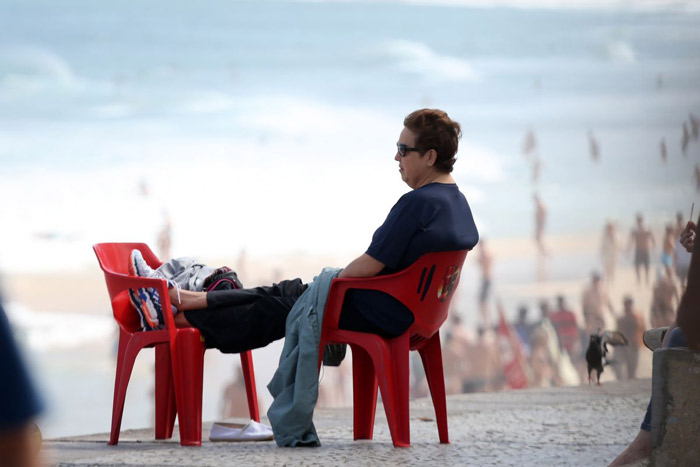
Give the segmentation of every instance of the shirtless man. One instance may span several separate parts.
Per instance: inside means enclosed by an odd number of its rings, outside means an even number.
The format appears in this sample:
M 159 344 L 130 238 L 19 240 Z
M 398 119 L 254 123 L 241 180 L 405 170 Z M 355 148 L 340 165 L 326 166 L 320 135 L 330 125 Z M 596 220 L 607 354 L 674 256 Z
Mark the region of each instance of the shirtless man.
M 654 286 L 652 298 L 651 313 L 651 324 L 652 328 L 664 326 L 668 326 L 675 320 L 675 304 L 679 302 L 679 297 L 677 288 L 673 280 L 671 270 L 667 268 L 660 270 L 659 277 Z
M 662 244 L 661 261 L 662 265 L 672 273 L 675 263 L 675 241 L 676 233 L 673 224 L 667 224 L 665 230 L 664 236 Z
M 634 256 L 634 261 L 637 278 L 637 282 L 640 283 L 640 267 L 644 265 L 645 271 L 646 283 L 649 284 L 649 271 L 651 251 L 652 247 L 655 246 L 655 240 L 651 231 L 644 226 L 644 222 L 642 214 L 637 214 L 636 219 L 637 225 L 636 229 L 632 230 L 630 237 L 629 248 L 634 244 L 635 251 Z
M 586 333 L 590 335 L 596 333 L 598 329 L 602 330 L 606 329 L 606 318 L 604 308 L 608 309 L 611 315 L 614 315 L 613 306 L 607 293 L 602 286 L 599 272 L 593 272 L 591 278 L 591 283 L 584 291 L 582 297 L 582 304 Z

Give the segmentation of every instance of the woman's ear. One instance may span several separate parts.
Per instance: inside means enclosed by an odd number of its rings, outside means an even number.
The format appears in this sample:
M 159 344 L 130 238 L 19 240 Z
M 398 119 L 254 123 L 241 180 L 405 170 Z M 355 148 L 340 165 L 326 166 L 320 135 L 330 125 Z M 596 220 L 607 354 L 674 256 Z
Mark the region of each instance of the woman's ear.
M 426 152 L 426 157 L 427 157 L 426 161 L 428 166 L 431 167 L 435 165 L 437 158 L 437 153 L 435 149 L 431 149 Z

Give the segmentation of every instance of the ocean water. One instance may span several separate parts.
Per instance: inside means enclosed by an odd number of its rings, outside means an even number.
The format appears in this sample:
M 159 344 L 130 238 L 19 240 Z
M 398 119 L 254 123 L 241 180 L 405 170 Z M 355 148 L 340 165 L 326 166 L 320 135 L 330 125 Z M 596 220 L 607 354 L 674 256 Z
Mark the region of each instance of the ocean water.
M 91 244 L 103 241 L 143 241 L 153 244 L 166 218 L 172 223 L 173 255 L 232 256 L 244 248 L 248 254 L 362 252 L 393 203 L 407 190 L 398 173 L 394 146 L 406 114 L 419 107 L 441 107 L 463 125 L 463 137 L 454 176 L 470 202 L 483 236 L 494 238 L 526 237 L 533 233 L 533 193 L 538 192 L 548 207 L 548 234 L 599 234 L 606 219 L 615 219 L 625 231 L 639 210 L 656 229 L 699 199 L 692 172 L 700 160 L 700 142 L 691 142 L 684 156 L 681 151 L 682 126 L 691 113 L 700 117 L 700 12 L 689 3 L 675 2 L 635 8 L 633 3 L 619 7 L 600 2 L 589 8 L 544 8 L 525 3 L 490 7 L 457 2 L 416 2 L 174 1 L 156 0 L 115 2 L 3 0 L 0 6 L 0 270 L 4 275 L 37 271 L 97 270 Z M 56 359 L 56 369 L 75 357 L 56 340 L 28 340 L 30 351 Z M 534 182 L 521 148 L 527 130 L 536 133 L 542 166 L 539 182 Z M 31 337 L 46 331 L 35 311 L 18 304 L 14 316 Z M 589 130 L 600 144 L 600 160 L 594 163 L 589 155 Z M 105 360 L 77 373 L 88 380 L 104 368 Z M 76 434 L 83 426 L 50 430 L 53 435 Z M 668 162 L 660 160 L 659 143 L 663 137 L 668 147 Z M 50 390 L 60 402 L 68 393 L 58 385 Z M 111 395 L 110 384 L 100 382 L 100 393 Z M 99 334 L 106 323 L 95 322 L 90 329 Z M 128 426 L 144 426 L 138 417 Z

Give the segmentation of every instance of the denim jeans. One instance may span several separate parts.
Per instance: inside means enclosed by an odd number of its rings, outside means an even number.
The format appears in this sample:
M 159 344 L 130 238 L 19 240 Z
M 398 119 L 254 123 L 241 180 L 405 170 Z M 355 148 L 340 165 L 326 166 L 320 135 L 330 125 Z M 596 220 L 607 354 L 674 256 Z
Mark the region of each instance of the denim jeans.
M 685 336 L 680 328 L 676 327 L 671 332 L 668 339 L 666 347 L 669 348 L 683 347 L 687 347 L 687 340 Z M 646 431 L 651 431 L 651 410 L 653 398 L 651 398 L 649 403 L 647 409 L 645 416 L 640 428 Z

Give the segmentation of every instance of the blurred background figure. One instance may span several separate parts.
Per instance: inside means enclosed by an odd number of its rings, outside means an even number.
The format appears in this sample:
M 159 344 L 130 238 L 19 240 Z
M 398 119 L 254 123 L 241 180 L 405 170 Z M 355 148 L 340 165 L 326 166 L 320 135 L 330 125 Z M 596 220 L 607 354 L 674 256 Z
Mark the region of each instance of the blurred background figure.
M 582 294 L 582 306 L 585 330 L 588 335 L 595 334 L 599 330 L 606 330 L 606 323 L 609 319 L 605 309 L 609 310 L 609 314 L 614 314 L 613 307 L 607 292 L 602 286 L 600 273 L 594 271 L 591 275 L 591 281 Z
M 594 162 L 598 162 L 600 159 L 600 146 L 593 133 L 593 132 L 589 130 L 588 134 L 589 146 L 589 150 L 591 158 Z
M 652 300 L 650 315 L 650 322 L 652 328 L 663 326 L 669 326 L 675 319 L 675 308 L 679 300 L 678 290 L 669 269 L 660 267 L 657 271 L 657 279 L 653 287 Z
M 34 467 L 40 465 L 39 452 L 41 445 L 41 435 L 34 422 L 36 418 L 43 410 L 43 406 L 14 339 L 10 324 L 1 303 L 0 306 L 0 466 L 15 467 Z
M 689 121 L 691 129 L 691 136 L 693 140 L 694 141 L 698 141 L 700 138 L 700 120 L 691 113 L 690 115 L 689 113 Z
M 537 140 L 534 131 L 531 129 L 529 129 L 526 134 L 522 146 L 522 151 L 528 161 L 530 159 L 537 149 Z
M 464 384 L 472 378 L 471 371 L 471 360 L 469 357 L 472 347 L 471 340 L 469 334 L 460 317 L 457 313 L 453 313 L 450 318 L 450 326 L 448 331 L 446 332 L 443 344 L 443 362 L 445 377 L 447 394 L 459 394 L 463 392 L 468 392 Z
M 529 310 L 527 305 L 521 304 L 518 308 L 518 317 L 513 326 L 523 345 L 523 349 L 526 355 L 529 356 L 531 352 L 531 337 L 534 326 L 534 324 L 528 321 L 528 316 Z
M 163 211 L 163 223 L 157 237 L 157 245 L 159 257 L 163 262 L 171 259 L 172 233 L 172 225 L 168 211 Z
M 250 414 L 248 407 L 247 393 L 245 386 L 245 382 L 242 369 L 240 364 L 235 364 L 233 371 L 233 379 L 225 386 L 221 400 L 221 416 L 223 419 L 232 418 L 249 418 Z M 262 405 L 260 399 L 258 402 L 260 408 Z
M 675 247 L 676 231 L 674 225 L 669 223 L 665 227 L 664 236 L 662 242 L 661 255 L 660 262 L 664 268 L 668 269 L 669 275 L 673 274 L 675 262 Z
M 567 353 L 571 362 L 574 366 L 578 366 L 582 360 L 582 350 L 580 344 L 580 329 L 574 312 L 569 308 L 563 295 L 557 296 L 557 308 L 550 316 L 550 320 L 555 328 L 560 344 L 561 349 Z
M 700 192 L 700 164 L 696 164 L 695 166 L 694 173 L 694 177 L 696 189 L 696 191 Z
M 463 381 L 464 392 L 479 392 L 500 390 L 503 389 L 505 381 L 500 361 L 500 351 L 493 330 L 480 327 L 477 330 L 477 340 L 471 348 L 466 356 L 468 363 L 469 373 Z
M 618 379 L 635 379 L 639 360 L 639 350 L 643 344 L 642 337 L 645 327 L 644 321 L 641 315 L 635 308 L 633 299 L 629 296 L 625 296 L 623 300 L 623 315 L 617 319 L 617 331 L 621 332 L 627 339 L 629 345 L 623 346 L 616 346 L 614 349 L 614 356 L 617 364 L 613 366 L 614 371 Z
M 685 156 L 687 155 L 687 151 L 688 145 L 690 141 L 690 137 L 687 124 L 685 121 L 683 124 L 681 143 L 681 149 L 684 157 Z
M 614 222 L 610 220 L 605 223 L 602 237 L 600 250 L 604 276 L 609 285 L 614 282 L 618 258 L 620 251 L 620 244 L 618 239 L 616 226 Z
M 651 230 L 646 228 L 644 224 L 643 214 L 639 213 L 636 216 L 636 227 L 631 231 L 628 249 L 633 246 L 634 250 L 634 262 L 637 278 L 637 282 L 641 284 L 641 276 L 640 269 L 644 266 L 646 284 L 649 285 L 649 272 L 651 253 L 652 249 L 655 244 L 655 240 Z
M 537 248 L 540 257 L 547 256 L 547 251 L 544 241 L 544 232 L 547 220 L 547 210 L 545 205 L 540 196 L 536 192 L 533 196 L 535 211 L 534 210 L 535 232 L 535 241 Z
M 668 153 L 665 138 L 662 138 L 659 144 L 661 160 L 664 164 L 667 162 L 668 158 Z
M 539 322 L 533 328 L 530 340 L 531 347 L 530 360 L 530 364 L 532 371 L 533 387 L 547 387 L 560 385 L 560 378 L 558 372 L 558 358 L 559 348 L 558 337 L 549 317 L 551 312 L 549 304 L 546 300 L 541 300 L 539 305 L 541 314 Z
M 478 263 L 481 276 L 481 280 L 479 290 L 479 306 L 481 322 L 481 326 L 488 327 L 492 324 L 489 308 L 489 299 L 491 294 L 493 266 L 493 255 L 485 238 L 481 238 L 478 245 Z

